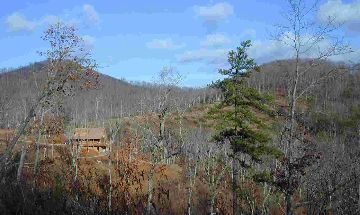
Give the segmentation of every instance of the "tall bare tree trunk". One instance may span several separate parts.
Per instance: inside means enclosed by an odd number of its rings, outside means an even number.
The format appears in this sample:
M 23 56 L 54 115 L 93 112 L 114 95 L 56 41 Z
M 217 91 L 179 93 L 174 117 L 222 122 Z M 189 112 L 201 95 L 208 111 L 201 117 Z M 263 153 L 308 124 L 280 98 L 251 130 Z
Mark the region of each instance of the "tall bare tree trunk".
M 165 128 L 166 114 L 167 114 L 165 109 L 159 116 L 160 123 L 159 126 L 159 144 L 162 151 L 162 156 L 161 160 L 165 162 L 166 164 L 168 159 L 166 159 L 167 155 L 167 150 L 164 143 L 165 135 Z
M 34 162 L 33 177 L 33 189 L 35 189 L 36 185 L 38 169 L 39 164 L 40 150 L 40 145 L 42 133 L 43 127 L 43 125 L 44 111 L 41 116 L 41 118 L 38 130 L 38 135 L 35 143 L 36 145 L 35 158 Z
M 208 213 L 209 215 L 213 215 L 217 213 L 214 212 L 215 198 L 216 197 L 214 193 L 211 193 L 210 199 L 209 200 L 209 204 L 208 202 L 209 206 Z
M 14 137 L 11 140 L 9 145 L 8 145 L 6 150 L 2 158 L 1 159 L 1 165 L 2 167 L 6 167 L 7 163 L 9 160 L 11 156 L 11 154 L 15 146 L 18 142 L 20 137 L 25 133 L 25 129 L 26 129 L 31 119 L 35 116 L 35 112 L 40 103 L 45 97 L 48 94 L 44 94 L 38 98 L 36 102 L 30 109 L 26 117 L 22 122 L 16 132 Z
M 109 214 L 111 213 L 112 205 L 112 188 L 113 190 L 112 183 L 112 171 L 111 173 L 112 163 L 111 159 L 112 147 L 113 139 L 112 139 L 109 144 L 109 153 L 108 160 L 109 158 L 108 165 L 109 182 L 108 203 L 108 210 Z
M 300 61 L 299 50 L 298 48 L 294 48 L 296 49 L 296 58 L 295 73 L 293 79 L 293 83 L 291 91 L 290 106 L 290 117 L 289 134 L 287 142 L 286 153 L 287 158 L 288 158 L 286 162 L 287 173 L 287 177 L 288 185 L 291 186 L 292 174 L 290 170 L 290 167 L 292 160 L 293 155 L 292 150 L 293 145 L 295 141 L 295 128 L 296 120 L 295 116 L 296 112 L 296 108 L 298 92 L 299 72 L 299 65 Z M 292 205 L 292 197 L 293 193 L 289 191 L 292 189 L 290 188 L 285 192 L 286 214 L 289 215 L 293 215 L 294 213 Z M 298 35 L 296 35 L 296 37 L 301 37 Z
M 72 172 L 73 176 L 72 187 L 72 192 L 76 191 L 75 192 L 75 198 L 77 202 L 78 200 L 78 180 L 77 182 L 78 174 L 78 158 L 82 147 L 80 142 L 77 142 L 75 146 L 73 142 L 72 142 L 71 146 L 72 148 L 71 152 L 72 160 Z
M 197 173 L 197 162 L 195 162 L 193 171 L 192 172 L 191 167 L 189 164 L 188 170 L 188 174 L 189 182 L 188 191 L 187 208 L 187 214 L 190 215 L 191 215 L 192 211 L 191 212 L 192 206 L 192 199 L 193 189 L 195 185 Z
M 54 158 L 54 147 L 55 141 L 52 141 L 52 149 L 51 153 L 52 157 L 52 161 Z
M 208 213 L 211 215 L 215 214 L 214 211 L 215 200 L 216 194 L 216 182 L 214 168 L 215 167 L 211 166 L 211 169 L 209 169 L 209 177 L 210 193 L 210 197 L 208 201 L 209 206 Z M 213 165 L 215 164 L 211 164 Z
M 26 142 L 24 142 L 22 148 L 20 160 L 17 173 L 17 182 L 20 182 L 21 181 L 22 173 L 23 168 L 25 160 L 27 150 L 27 146 Z
M 154 170 L 155 166 L 153 163 L 150 168 L 150 171 L 148 177 L 148 197 L 146 211 L 146 215 L 150 215 L 154 214 L 153 202 L 153 198 L 154 180 Z
M 233 206 L 233 214 L 235 215 L 239 215 L 240 213 L 240 209 L 238 203 L 238 196 L 237 192 L 238 184 L 238 166 L 235 158 L 232 158 L 232 188 Z

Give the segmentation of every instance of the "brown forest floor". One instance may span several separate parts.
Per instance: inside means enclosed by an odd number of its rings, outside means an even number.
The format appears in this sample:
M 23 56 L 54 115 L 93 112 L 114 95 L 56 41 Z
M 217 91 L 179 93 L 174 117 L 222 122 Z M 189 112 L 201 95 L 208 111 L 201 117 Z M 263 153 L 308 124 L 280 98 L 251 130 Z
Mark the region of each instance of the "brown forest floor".
M 132 124 L 137 123 L 143 126 L 147 124 L 152 126 L 156 131 L 159 119 L 154 115 L 138 116 L 122 119 L 124 127 L 124 135 L 120 144 L 113 149 L 111 171 L 113 176 L 113 180 L 112 184 L 114 188 L 113 196 L 113 207 L 123 207 L 124 201 L 130 209 L 135 211 L 140 207 L 145 207 L 147 195 L 147 178 L 151 165 L 147 154 L 140 153 L 139 146 L 141 139 L 131 127 Z M 155 167 L 155 179 L 154 200 L 158 213 L 163 214 L 184 214 L 187 204 L 187 188 L 186 169 L 184 160 L 180 157 L 170 164 L 157 164 Z M 57 185 L 59 177 L 66 182 L 72 182 L 71 159 L 68 146 L 64 145 L 61 146 L 64 136 L 55 138 L 58 145 L 53 148 L 50 144 L 48 146 L 43 143 L 40 151 L 41 161 L 40 169 L 37 181 L 38 186 L 43 189 L 54 189 Z M 95 151 L 90 150 L 89 152 L 83 151 L 79 160 L 79 183 L 80 189 L 90 197 L 94 196 L 105 201 L 107 200 L 109 162 L 108 155 L 100 155 Z M 216 206 L 220 214 L 232 214 L 231 180 L 228 175 L 223 181 L 216 202 Z M 202 177 L 198 177 L 195 184 L 193 199 L 194 208 L 198 208 L 195 214 L 206 214 L 207 199 L 209 195 L 207 186 Z M 183 120 L 183 126 L 188 129 L 195 128 L 206 121 L 204 117 L 209 107 L 205 105 L 193 108 L 185 113 Z M 26 181 L 33 181 L 32 173 L 35 149 L 33 138 L 23 138 L 29 140 L 27 152 L 26 163 L 23 172 L 23 179 Z M 0 132 L 0 150 L 4 150 L 6 142 L 12 136 L 14 131 L 2 129 Z M 166 123 L 169 128 L 177 129 L 178 121 L 178 116 L 175 114 L 170 114 Z M 256 185 L 248 184 L 248 188 L 252 189 L 253 195 L 258 199 L 259 205 L 262 198 L 262 189 Z M 284 214 L 282 207 L 278 206 L 271 209 L 271 214 Z M 70 183 L 64 185 L 69 194 L 72 188 Z M 299 208 L 296 214 L 306 214 L 304 208 Z M 15 153 L 20 152 L 20 147 L 16 147 Z M 276 103 L 283 103 L 282 99 Z M 199 172 L 199 176 L 204 173 Z

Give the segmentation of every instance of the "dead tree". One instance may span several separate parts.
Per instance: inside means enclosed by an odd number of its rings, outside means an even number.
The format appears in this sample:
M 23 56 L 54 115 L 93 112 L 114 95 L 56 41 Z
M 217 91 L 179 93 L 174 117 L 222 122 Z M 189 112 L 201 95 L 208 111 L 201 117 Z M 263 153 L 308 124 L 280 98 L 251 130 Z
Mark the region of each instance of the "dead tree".
M 181 77 L 177 71 L 173 68 L 169 67 L 164 67 L 161 71 L 158 78 L 157 83 L 157 94 L 154 105 L 154 110 L 158 117 L 159 121 L 159 131 L 158 140 L 160 147 L 161 152 L 162 150 L 162 161 L 167 162 L 168 151 L 165 145 L 165 125 L 168 114 L 173 108 L 171 102 L 171 96 L 174 90 L 177 86 L 181 79 Z
M 25 118 L 21 123 L 7 148 L 1 158 L 1 166 L 5 167 L 9 161 L 13 150 L 21 136 L 23 135 L 31 120 L 36 115 L 37 109 L 41 106 L 51 104 L 55 100 L 65 96 L 74 94 L 74 88 L 92 88 L 96 86 L 98 82 L 98 74 L 94 72 L 96 65 L 89 52 L 85 48 L 82 38 L 76 35 L 76 28 L 61 23 L 57 23 L 50 26 L 45 32 L 42 39 L 50 44 L 50 48 L 44 52 L 40 52 L 41 56 L 46 56 L 47 83 L 28 111 Z
M 22 144 L 21 155 L 19 164 L 17 172 L 17 182 L 20 182 L 22 178 L 21 179 L 22 175 L 22 171 L 24 166 L 26 155 L 27 150 L 27 146 L 26 142 L 23 142 Z
M 109 128 L 109 138 L 110 140 L 108 146 L 108 166 L 109 182 L 108 201 L 108 212 L 111 213 L 112 209 L 112 194 L 113 190 L 112 179 L 112 156 L 111 158 L 112 152 L 112 148 L 115 143 L 117 137 L 121 128 L 121 126 L 120 122 L 116 122 L 114 123 L 110 123 Z
M 223 179 L 230 168 L 231 162 L 229 154 L 230 149 L 228 144 L 221 145 L 214 143 L 209 143 L 205 146 L 206 150 L 203 156 L 204 161 L 203 167 L 205 174 L 205 180 L 207 184 L 209 189 L 208 210 L 208 214 L 216 214 L 215 203 L 217 195 L 218 195 L 220 186 Z
M 318 155 L 314 152 L 311 157 L 308 153 L 303 153 L 298 149 L 304 146 L 302 143 L 304 133 L 297 122 L 296 116 L 298 112 L 298 102 L 300 98 L 311 91 L 315 87 L 330 77 L 339 74 L 339 68 L 335 67 L 327 71 L 323 71 L 319 73 L 311 80 L 306 80 L 308 73 L 314 73 L 316 69 L 323 62 L 331 59 L 331 57 L 351 52 L 351 49 L 340 38 L 335 35 L 336 31 L 340 26 L 334 17 L 329 17 L 325 22 L 319 23 L 311 18 L 316 17 L 314 14 L 317 10 L 319 1 L 315 1 L 312 5 L 307 5 L 306 1 L 302 0 L 288 0 L 289 10 L 285 13 L 285 17 L 287 24 L 278 26 L 279 32 L 274 35 L 274 39 L 288 46 L 293 53 L 292 57 L 295 63 L 288 73 L 289 80 L 288 93 L 287 99 L 289 104 L 288 112 L 286 118 L 286 122 L 280 136 L 281 145 L 285 155 L 282 166 L 277 175 L 279 185 L 285 196 L 286 214 L 290 215 L 294 214 L 293 196 L 297 189 L 301 178 L 300 172 L 316 159 Z
M 71 174 L 72 178 L 71 183 L 71 190 L 75 197 L 75 200 L 78 201 L 79 199 L 79 187 L 80 185 L 78 180 L 79 164 L 79 159 L 81 152 L 82 146 L 81 141 L 73 141 L 74 132 L 75 131 L 71 129 L 65 132 L 66 137 L 67 137 L 70 150 L 71 160 Z
M 159 138 L 159 134 L 152 129 L 151 126 L 147 125 L 143 126 L 137 123 L 139 130 L 143 132 L 144 137 L 143 138 L 144 142 L 143 143 L 143 149 L 147 151 L 150 157 L 148 162 L 149 166 L 149 170 L 147 176 L 147 202 L 145 210 L 145 214 L 149 215 L 156 214 L 155 206 L 153 200 L 155 181 L 156 167 L 158 164 L 165 163 L 170 158 L 175 155 L 171 154 L 164 156 L 163 150 L 164 148 L 163 139 Z
M 37 125 L 37 138 L 35 142 L 35 156 L 34 161 L 33 178 L 33 189 L 35 189 L 36 188 L 37 176 L 39 166 L 40 158 L 40 152 L 41 138 L 43 134 L 44 128 L 44 116 L 46 112 L 47 111 L 42 111 L 39 123 Z
M 182 154 L 186 157 L 186 167 L 187 189 L 187 205 L 186 214 L 190 215 L 194 214 L 193 205 L 193 193 L 196 186 L 196 180 L 202 164 L 202 162 L 206 154 L 206 152 L 209 136 L 206 135 L 201 128 L 200 128 L 186 136 L 182 150 Z

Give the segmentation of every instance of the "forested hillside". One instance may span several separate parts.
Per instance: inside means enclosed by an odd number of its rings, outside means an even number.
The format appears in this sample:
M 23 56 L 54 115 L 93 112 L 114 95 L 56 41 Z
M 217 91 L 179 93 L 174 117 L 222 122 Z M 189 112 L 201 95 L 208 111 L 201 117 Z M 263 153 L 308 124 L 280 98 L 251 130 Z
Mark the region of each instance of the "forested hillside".
M 324 76 L 331 71 L 331 75 L 315 84 L 314 88 L 306 91 L 304 95 L 306 99 L 312 100 L 318 111 L 331 111 L 344 114 L 349 113 L 350 109 L 358 106 L 360 98 L 360 87 L 359 83 L 360 79 L 360 65 L 347 65 L 343 63 L 338 63 L 329 61 L 325 61 L 320 63 L 309 73 L 303 78 L 299 84 L 301 89 L 309 88 L 309 84 L 318 79 Z M 289 81 L 289 71 L 294 68 L 295 60 L 279 60 L 262 65 L 261 70 L 263 72 L 253 74 L 249 81 L 250 85 L 261 91 L 268 92 L 268 91 L 281 93 L 285 96 L 289 96 L 290 87 L 291 83 Z M 313 62 L 309 59 L 304 59 L 302 62 L 301 67 L 306 68 Z
M 329 202 L 332 202 L 332 210 L 341 213 L 349 213 L 357 208 L 358 188 L 359 145 L 360 95 L 360 73 L 358 67 L 329 62 L 322 62 L 316 73 L 307 75 L 300 87 L 306 88 L 308 83 L 317 78 L 322 71 L 336 68 L 336 73 L 331 77 L 323 81 L 305 95 L 298 106 L 299 111 L 296 117 L 305 132 L 306 152 L 312 154 L 320 153 L 321 158 L 307 167 L 303 177 L 300 181 L 300 189 L 296 195 L 306 203 L 298 209 L 305 209 L 310 214 L 317 214 L 327 209 Z M 127 163 L 126 156 L 119 158 L 117 153 L 131 153 L 135 160 L 122 170 L 135 171 L 131 177 L 137 178 L 139 173 L 137 168 L 150 168 L 138 163 L 137 156 L 133 150 L 146 152 L 152 148 L 151 144 L 157 144 L 163 134 L 156 129 L 163 119 L 151 114 L 159 112 L 155 103 L 164 95 L 155 84 L 132 84 L 103 75 L 101 75 L 99 89 L 79 90 L 74 97 L 68 98 L 64 105 L 64 113 L 70 124 L 75 121 L 78 126 L 93 126 L 95 121 L 101 126 L 105 124 L 108 129 L 114 129 L 107 121 L 112 118 L 122 120 L 119 143 L 114 143 L 115 158 Z M 202 89 L 185 89 L 172 86 L 171 97 L 176 99 L 166 101 L 171 115 L 166 119 L 165 137 L 167 151 L 165 157 L 169 166 L 162 170 L 157 170 L 157 177 L 169 177 L 165 183 L 184 183 L 184 186 L 200 186 L 201 182 L 196 182 L 192 180 L 205 180 L 218 174 L 218 180 L 230 177 L 219 169 L 210 174 L 206 168 L 224 167 L 229 168 L 231 161 L 223 160 L 212 160 L 226 152 L 226 146 L 216 146 L 211 144 L 211 135 L 214 131 L 200 128 L 212 126 L 213 121 L 208 121 L 206 113 L 221 97 L 219 91 L 208 88 Z M 12 128 L 19 123 L 39 91 L 37 86 L 44 84 L 43 63 L 39 63 L 1 75 L 2 89 L 3 126 Z M 280 146 L 277 134 L 281 129 L 281 125 L 286 119 L 289 104 L 286 102 L 289 95 L 290 88 L 287 75 L 294 63 L 291 59 L 268 63 L 260 66 L 260 72 L 253 72 L 246 83 L 260 92 L 269 93 L 274 99 L 273 107 L 277 117 L 272 128 L 275 135 L 270 142 L 274 146 Z M 269 210 L 276 215 L 280 210 L 275 203 L 282 201 L 275 198 L 282 187 L 276 184 L 276 177 L 266 183 L 251 182 L 253 173 L 246 173 L 241 180 L 243 192 L 239 198 L 251 198 L 244 202 L 243 210 L 258 210 L 265 214 Z M 194 204 L 192 210 L 200 212 L 208 210 L 206 205 L 206 189 L 220 189 L 224 191 L 218 198 L 225 198 L 222 203 L 217 199 L 218 210 L 225 214 L 230 213 L 229 208 L 231 203 L 227 196 L 231 193 L 231 189 L 224 184 L 213 185 L 208 181 L 210 187 L 194 187 Z M 171 194 L 174 188 L 167 185 L 155 189 L 164 189 L 171 193 L 168 201 L 175 201 L 175 193 Z M 274 195 L 267 200 L 250 191 L 255 188 L 267 195 Z M 271 162 L 259 168 L 265 170 L 270 163 L 269 171 L 277 171 L 277 164 Z M 45 162 L 41 174 L 57 175 L 51 171 L 47 173 Z M 79 163 L 86 172 L 86 166 L 95 164 L 88 160 L 88 164 Z M 172 206 L 172 213 L 180 213 L 180 208 Z M 178 158 L 185 159 L 188 164 L 176 163 Z M 201 164 L 202 159 L 210 159 L 207 163 Z M 301 65 L 305 67 L 308 61 L 303 60 Z M 209 149 L 213 151 L 211 155 L 205 152 Z M 40 179 L 52 183 L 52 179 Z M 261 208 L 260 204 L 267 204 L 266 208 Z M 172 175 L 184 174 L 184 182 L 181 176 Z M 183 168 L 183 172 L 178 172 L 177 168 Z M 144 142 L 139 140 L 143 134 Z M 160 132 L 158 136 L 151 132 Z M 28 157 L 30 163 L 31 148 Z M 140 137 L 138 133 L 143 133 Z M 100 182 L 90 182 L 95 184 Z M 124 184 L 119 186 L 129 186 Z M 222 208 L 219 204 L 224 204 Z
M 223 35 L 210 35 L 199 44 L 201 48 L 178 56 L 179 68 L 196 73 L 195 64 L 204 65 L 198 70 L 208 70 L 206 76 L 218 77 L 203 88 L 183 88 L 182 81 L 187 78 L 176 67 L 165 66 L 155 75 L 152 82 L 131 83 L 102 74 L 89 44 L 89 36 L 80 36 L 77 28 L 66 22 L 59 21 L 49 25 L 40 38 L 49 46 L 39 53 L 43 61 L 13 70 L 1 70 L 0 79 L 0 214 L 19 214 L 110 215 L 114 214 L 243 215 L 360 214 L 360 64 L 347 58 L 356 52 L 344 39 L 348 32 L 341 32 L 343 15 L 339 21 L 333 16 L 320 17 L 318 10 L 332 11 L 341 6 L 350 11 L 352 7 L 344 6 L 341 1 L 330 1 L 319 8 L 320 1 L 288 0 L 282 16 L 285 20 L 275 27 L 271 45 L 245 40 L 228 49 L 215 48 L 232 42 Z M 208 31 L 213 30 L 235 12 L 228 3 L 219 3 L 211 7 L 192 6 Z M 180 50 L 187 46 L 168 39 L 146 43 L 148 49 L 158 49 L 153 54 L 165 57 L 165 50 Z M 47 21 L 27 21 L 17 13 L 6 19 L 8 25 L 16 23 L 11 30 L 27 27 L 29 32 Z M 265 50 L 283 53 L 277 59 L 261 64 L 259 53 Z M 83 8 L 91 20 L 100 23 L 94 8 L 85 4 Z M 256 33 L 250 31 L 240 37 L 255 37 Z M 137 48 L 124 50 L 124 55 L 129 54 Z M 213 75 L 215 64 L 218 75 Z
M 92 121 L 103 121 L 112 117 L 123 117 L 133 115 L 139 115 L 153 111 L 156 107 L 157 100 L 161 92 L 161 88 L 158 83 L 130 83 L 123 80 L 119 80 L 103 74 L 99 73 L 99 85 L 93 90 L 76 90 L 74 97 L 66 98 L 62 101 L 63 105 L 56 110 L 62 112 L 67 116 L 67 119 L 75 123 L 81 124 Z M 25 117 L 28 110 L 40 92 L 44 87 L 48 75 L 44 69 L 45 63 L 35 63 L 25 67 L 4 72 L 0 76 L 0 99 L 1 103 L 0 110 L 0 127 L 4 128 L 16 126 Z M 204 88 L 200 89 L 192 88 L 181 88 L 177 86 L 173 86 L 174 96 L 171 100 L 172 103 L 178 103 L 179 105 L 189 107 L 200 103 L 204 103 L 215 100 L 216 95 L 215 91 Z M 157 75 L 155 73 L 154 78 L 156 82 Z
M 74 97 L 66 99 L 65 104 L 62 110 L 68 114 L 69 119 L 73 120 L 78 123 L 83 123 L 98 119 L 105 119 L 113 117 L 120 117 L 132 115 L 136 115 L 150 112 L 156 107 L 155 101 L 159 94 L 159 87 L 154 83 L 130 83 L 124 80 L 119 80 L 100 73 L 100 84 L 96 90 L 78 91 Z M 318 110 L 326 110 L 344 114 L 349 113 L 350 109 L 359 105 L 360 97 L 360 81 L 359 66 L 347 66 L 342 64 L 330 62 L 324 62 L 315 69 L 318 71 L 307 75 L 301 87 L 306 88 L 307 84 L 321 75 L 321 71 L 325 71 L 336 68 L 342 69 L 317 85 L 313 92 L 308 92 L 308 98 L 313 100 Z M 44 86 L 47 74 L 44 70 L 44 63 L 35 63 L 25 67 L 4 72 L 0 76 L 0 100 L 3 101 L 0 108 L 1 128 L 13 127 L 25 117 L 26 111 L 37 95 L 40 89 Z M 261 66 L 261 73 L 253 73 L 249 80 L 249 84 L 260 91 L 280 94 L 285 97 L 289 93 L 288 71 L 295 63 L 291 60 L 283 60 L 267 63 Z M 188 107 L 201 103 L 209 103 L 219 99 L 220 95 L 217 91 L 207 87 L 202 89 L 173 87 L 177 95 L 172 102 L 179 102 Z M 306 67 L 306 59 L 302 62 Z

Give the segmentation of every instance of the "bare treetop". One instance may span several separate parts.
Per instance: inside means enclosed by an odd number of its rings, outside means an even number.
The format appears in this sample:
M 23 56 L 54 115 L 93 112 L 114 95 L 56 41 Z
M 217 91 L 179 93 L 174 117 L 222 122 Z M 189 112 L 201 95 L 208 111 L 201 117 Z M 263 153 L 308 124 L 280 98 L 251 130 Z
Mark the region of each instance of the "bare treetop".
M 282 43 L 290 48 L 294 51 L 291 57 L 310 58 L 314 60 L 327 60 L 332 57 L 349 53 L 353 51 L 347 42 L 344 41 L 343 37 L 338 34 L 340 29 L 343 25 L 343 23 L 339 23 L 335 17 L 329 17 L 325 20 L 320 20 L 317 13 L 319 5 L 319 0 L 315 1 L 311 4 L 307 4 L 305 0 L 288 0 L 288 8 L 283 15 L 285 23 L 276 25 L 277 31 L 272 36 L 273 39 Z
M 69 90 L 75 87 L 75 85 L 81 88 L 95 88 L 98 84 L 98 75 L 95 71 L 97 65 L 91 57 L 91 53 L 85 47 L 84 39 L 77 35 L 76 28 L 59 22 L 49 27 L 44 33 L 42 39 L 50 44 L 50 48 L 44 52 L 40 52 L 40 55 L 47 57 L 47 68 L 49 81 L 48 82 L 48 90 L 57 90 L 62 87 L 64 93 L 69 93 Z

